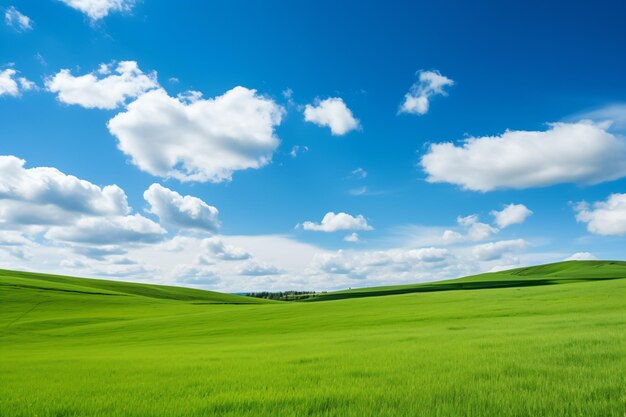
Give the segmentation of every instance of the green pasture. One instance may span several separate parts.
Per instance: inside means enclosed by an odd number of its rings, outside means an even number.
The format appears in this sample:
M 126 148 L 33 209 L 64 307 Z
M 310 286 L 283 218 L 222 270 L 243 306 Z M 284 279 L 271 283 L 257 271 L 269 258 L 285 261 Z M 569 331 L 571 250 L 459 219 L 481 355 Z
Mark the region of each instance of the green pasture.
M 370 289 L 324 294 L 318 302 L 277 302 L 197 290 L 6 271 L 0 271 L 0 416 L 299 416 L 367 417 L 372 416 L 468 416 L 623 417 L 626 410 L 626 263 L 578 261 L 521 269 L 431 284 Z

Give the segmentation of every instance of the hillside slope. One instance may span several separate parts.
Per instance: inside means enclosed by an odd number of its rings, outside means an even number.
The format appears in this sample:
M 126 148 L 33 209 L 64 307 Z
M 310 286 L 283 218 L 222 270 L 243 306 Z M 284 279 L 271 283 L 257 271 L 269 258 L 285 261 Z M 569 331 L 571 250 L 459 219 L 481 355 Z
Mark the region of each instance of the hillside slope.
M 313 417 L 499 417 L 548 416 L 624 417 L 626 374 L 617 371 L 626 367 L 626 279 L 563 280 L 563 284 L 477 290 L 442 291 L 384 297 L 368 297 L 330 302 L 247 304 L 220 303 L 242 298 L 194 290 L 28 274 L 21 276 L 5 272 L 0 285 L 0 415 L 10 417 L 142 417 L 146 416 Z M 560 274 L 547 268 L 546 275 Z
M 325 301 L 354 298 L 404 294 L 409 293 L 460 290 L 548 285 L 560 284 L 577 281 L 600 280 L 626 278 L 626 262 L 620 261 L 567 261 L 557 263 L 521 268 L 491 273 L 487 273 L 455 279 L 429 283 L 360 288 L 326 293 L 302 300 L 306 302 Z
M 189 288 L 127 282 L 73 277 L 36 273 L 5 270 L 0 270 L 0 286 L 21 289 L 27 288 L 42 291 L 71 292 L 96 295 L 123 296 L 139 296 L 153 299 L 172 300 L 194 302 L 240 304 L 250 304 L 267 303 L 267 301 L 259 299 L 237 295 L 214 292 Z

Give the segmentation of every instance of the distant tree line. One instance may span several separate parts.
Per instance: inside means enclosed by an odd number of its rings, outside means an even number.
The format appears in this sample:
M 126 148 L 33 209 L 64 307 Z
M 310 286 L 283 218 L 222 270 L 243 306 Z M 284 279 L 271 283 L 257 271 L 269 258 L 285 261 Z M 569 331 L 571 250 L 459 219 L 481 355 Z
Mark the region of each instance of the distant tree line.
M 321 292 L 309 291 L 291 291 L 273 292 L 263 291 L 261 292 L 255 292 L 247 293 L 244 295 L 251 297 L 283 301 L 297 301 L 316 296 L 317 295 L 326 293 L 326 291 Z

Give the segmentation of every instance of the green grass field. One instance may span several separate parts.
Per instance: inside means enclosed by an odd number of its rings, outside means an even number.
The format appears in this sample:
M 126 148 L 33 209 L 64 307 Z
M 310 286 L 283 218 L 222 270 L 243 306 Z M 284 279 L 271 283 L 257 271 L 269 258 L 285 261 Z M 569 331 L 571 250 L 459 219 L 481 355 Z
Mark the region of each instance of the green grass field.
M 496 416 L 621 416 L 626 412 L 626 263 L 577 261 L 482 275 L 442 283 L 368 289 L 325 294 L 318 302 L 276 302 L 195 290 L 4 271 L 0 273 L 0 416 L 403 416 Z

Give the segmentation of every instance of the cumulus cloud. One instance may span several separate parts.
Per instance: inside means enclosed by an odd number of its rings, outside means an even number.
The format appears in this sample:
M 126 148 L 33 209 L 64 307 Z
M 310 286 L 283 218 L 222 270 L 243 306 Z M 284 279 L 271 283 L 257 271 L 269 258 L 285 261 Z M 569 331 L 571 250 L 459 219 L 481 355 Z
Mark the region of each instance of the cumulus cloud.
M 591 205 L 585 202 L 578 203 L 575 207 L 576 215 L 576 221 L 586 223 L 588 231 L 595 234 L 608 236 L 613 235 L 619 236 L 626 235 L 626 194 L 615 193 L 609 196 L 606 201 L 602 201 L 596 202 Z
M 487 239 L 500 230 L 488 224 L 480 222 L 477 214 L 466 216 L 461 216 L 457 218 L 457 223 L 464 232 L 463 234 L 453 230 L 445 230 L 442 236 L 442 240 L 446 243 L 454 243 L 466 241 L 479 241 Z
M 354 232 L 344 237 L 344 241 L 353 243 L 360 242 L 360 239 L 358 233 Z
M 22 233 L 15 231 L 0 230 L 0 251 L 3 251 L 13 257 L 22 260 L 27 260 L 33 257 L 30 249 L 39 245 L 22 235 Z
M 248 259 L 252 256 L 245 250 L 236 246 L 224 243 L 219 237 L 212 237 L 203 239 L 201 243 L 203 257 L 208 255 L 211 258 L 229 261 L 235 261 Z M 208 264 L 209 262 L 204 262 Z
M 589 252 L 577 252 L 568 257 L 563 260 L 565 261 L 569 261 L 573 260 L 578 261 L 593 260 L 597 260 L 598 258 Z
M 112 256 L 125 254 L 126 250 L 122 247 L 118 245 L 96 245 L 92 246 L 88 245 L 75 245 L 71 247 L 73 252 L 84 256 L 93 260 L 98 260 L 102 261 L 106 260 L 110 260 Z
M 60 0 L 68 6 L 83 13 L 93 21 L 94 21 L 104 18 L 112 12 L 127 12 L 131 10 L 135 3 L 135 0 Z
M 615 136 L 597 125 L 586 122 L 576 123 L 553 123 L 547 131 L 508 131 L 499 136 L 471 138 L 459 146 L 449 143 L 433 144 L 421 160 L 421 166 L 428 175 L 427 181 L 433 183 L 445 182 L 459 185 L 464 189 L 484 192 L 496 189 L 509 188 L 520 189 L 546 186 L 561 183 L 593 184 L 617 179 L 626 176 L 626 142 L 623 137 Z
M 217 230 L 219 225 L 217 208 L 209 205 L 199 198 L 188 195 L 184 197 L 178 193 L 160 185 L 155 183 L 150 186 L 144 193 L 144 198 L 150 205 L 149 212 L 158 216 L 162 223 L 173 226 L 180 229 L 193 229 L 213 232 Z
M 357 215 L 356 217 L 346 213 L 340 212 L 341 213 L 328 212 L 323 218 L 320 223 L 316 223 L 309 221 L 302 223 L 302 228 L 305 230 L 327 232 L 334 232 L 344 230 L 360 230 L 367 231 L 373 229 L 367 222 L 363 215 Z
M 18 11 L 14 6 L 9 6 L 5 12 L 5 23 L 9 26 L 15 29 L 16 31 L 21 32 L 27 31 L 32 29 L 32 20 L 27 16 Z
M 311 122 L 317 125 L 330 128 L 332 135 L 339 136 L 344 135 L 353 130 L 360 128 L 360 122 L 353 115 L 352 111 L 347 107 L 342 98 L 333 97 L 323 100 L 316 99 L 313 104 L 306 104 L 304 112 L 305 121 Z
M 249 261 L 239 271 L 239 275 L 258 276 L 277 275 L 283 273 L 280 269 L 275 266 L 265 262 Z
M 476 259 L 482 261 L 490 261 L 500 259 L 506 254 L 514 251 L 518 251 L 523 249 L 527 246 L 527 242 L 522 239 L 517 239 L 513 240 L 507 240 L 487 243 L 474 246 L 472 252 Z
M 493 210 L 490 214 L 493 216 L 498 227 L 502 229 L 515 224 L 520 224 L 524 222 L 533 212 L 526 207 L 525 205 L 521 204 L 508 204 L 500 211 Z
M 131 243 L 151 243 L 162 239 L 166 232 L 162 227 L 150 220 L 137 214 L 131 216 L 125 192 L 115 184 L 102 187 L 50 167 L 25 168 L 25 161 L 14 156 L 0 156 L 0 229 L 9 230 L 20 230 L 33 234 L 42 234 L 48 241 L 94 245 L 113 245 Z M 112 253 L 124 253 L 117 248 L 108 248 Z M 86 256 L 90 250 L 84 247 Z M 101 252 L 107 248 L 96 249 Z M 95 257 L 106 256 L 101 253 Z
M 87 217 L 78 219 L 74 224 L 67 226 L 53 226 L 45 235 L 47 239 L 67 242 L 105 245 L 110 244 L 139 243 L 152 243 L 163 239 L 166 232 L 160 225 L 138 214 L 133 215 L 106 217 Z
M 0 156 L 0 201 L 4 201 L 0 209 L 0 223 L 47 224 L 67 221 L 79 215 L 123 215 L 129 212 L 129 208 L 126 195 L 122 189 L 116 185 L 101 187 L 71 175 L 65 174 L 55 168 L 47 167 L 24 168 L 25 160 L 12 156 Z
M 99 70 L 80 76 L 74 76 L 69 69 L 63 69 L 53 76 L 46 79 L 45 84 L 47 90 L 57 94 L 58 100 L 63 103 L 73 105 L 79 105 L 86 108 L 114 109 L 125 103 L 129 99 L 137 97 L 147 91 L 158 87 L 156 72 L 146 74 L 139 69 L 137 62 L 133 61 L 120 61 L 114 69 L 114 64 L 101 64 Z
M 108 122 L 109 131 L 119 140 L 118 148 L 131 158 L 132 162 L 142 170 L 156 176 L 167 178 L 175 178 L 182 181 L 219 182 L 230 180 L 235 171 L 261 167 L 269 163 L 279 143 L 273 128 L 280 124 L 284 110 L 273 101 L 257 94 L 256 90 L 236 86 L 221 96 L 209 99 L 202 99 L 196 94 L 184 97 L 171 97 L 163 89 L 149 91 L 127 106 L 126 111 L 118 114 Z
M 421 248 L 404 249 L 400 248 L 374 251 L 348 251 L 340 250 L 336 252 L 319 254 L 314 257 L 310 270 L 316 273 L 347 276 L 351 279 L 362 279 L 369 278 L 388 279 L 395 275 L 397 280 L 400 274 L 410 278 L 413 273 L 415 278 L 418 273 L 430 270 L 434 268 L 439 268 L 443 271 L 455 257 L 448 249 L 432 247 Z
M 212 268 L 204 266 L 180 264 L 173 270 L 173 274 L 177 283 L 192 286 L 204 286 L 217 284 L 220 280 L 220 278 Z
M 431 98 L 436 95 L 447 95 L 445 88 L 454 85 L 454 81 L 444 76 L 438 71 L 418 71 L 419 81 L 413 84 L 408 93 L 405 94 L 405 99 L 399 109 L 399 113 L 407 113 L 421 115 L 426 114 L 429 110 Z
M 17 77 L 18 71 L 12 68 L 7 68 L 7 69 L 0 71 L 0 97 L 6 95 L 14 97 L 18 97 L 22 92 L 31 90 L 36 88 L 34 83 L 24 77 Z

